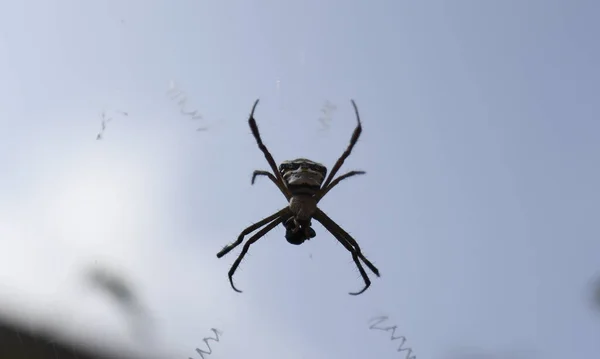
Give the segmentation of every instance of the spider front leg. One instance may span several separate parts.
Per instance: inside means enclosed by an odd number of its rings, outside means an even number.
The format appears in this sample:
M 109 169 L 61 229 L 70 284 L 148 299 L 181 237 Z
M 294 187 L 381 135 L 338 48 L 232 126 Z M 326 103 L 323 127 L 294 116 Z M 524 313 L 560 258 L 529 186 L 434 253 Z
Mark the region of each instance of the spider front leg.
M 257 241 L 278 225 L 285 219 L 280 217 L 270 223 L 265 227 L 258 232 L 247 241 L 244 246 L 241 253 L 235 261 L 228 273 L 229 280 L 232 287 L 236 292 L 242 293 L 242 291 L 238 290 L 233 283 L 233 276 L 237 268 L 248 251 L 251 245 Z
M 278 182 L 275 176 L 271 173 L 267 171 L 261 170 L 257 170 L 253 172 L 251 183 L 253 185 L 257 176 L 267 176 L 279 189 L 289 202 L 291 196 L 286 186 Z
M 321 200 L 329 191 L 343 180 L 353 176 L 358 175 L 366 174 L 366 172 L 364 171 L 351 171 L 341 176 L 340 176 L 334 180 L 326 187 L 322 187 L 320 191 L 316 194 L 317 202 Z
M 357 125 L 354 131 L 348 146 L 344 152 L 336 162 L 326 180 L 323 184 L 322 188 L 327 188 L 335 175 L 349 156 L 353 148 L 357 142 L 359 138 L 362 131 L 362 127 L 360 118 L 357 107 L 354 101 L 355 100 L 351 100 L 355 113 L 357 121 Z
M 253 135 L 260 149 L 263 153 L 276 178 L 276 182 L 279 184 L 278 186 L 283 192 L 287 199 L 292 196 L 290 192 L 285 185 L 285 183 L 279 171 L 278 170 L 277 165 L 271 154 L 266 146 L 262 141 L 259 130 L 253 115 L 259 100 L 257 99 L 254 104 L 252 108 L 250 116 L 248 122 L 251 129 Z

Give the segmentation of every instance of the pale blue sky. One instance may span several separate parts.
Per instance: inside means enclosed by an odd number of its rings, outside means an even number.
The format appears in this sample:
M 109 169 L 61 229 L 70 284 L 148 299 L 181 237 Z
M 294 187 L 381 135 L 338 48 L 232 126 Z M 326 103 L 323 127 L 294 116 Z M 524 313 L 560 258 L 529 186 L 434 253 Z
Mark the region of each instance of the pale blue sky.
M 455 359 L 454 353 L 467 351 L 502 358 L 598 358 L 600 354 L 600 318 L 589 308 L 589 283 L 600 271 L 600 239 L 598 227 L 600 134 L 598 3 L 591 1 L 337 1 L 130 1 L 20 0 L 0 3 L 0 169 L 0 302 L 5 312 L 29 323 L 47 322 L 67 335 L 89 335 L 108 346 L 138 346 L 112 303 L 83 289 L 81 272 L 94 263 L 121 270 L 133 283 L 152 314 L 158 339 L 146 350 L 171 358 L 200 357 L 194 350 L 214 326 L 225 333 L 209 358 L 401 358 L 386 333 L 368 330 L 368 319 L 388 314 L 418 358 Z M 367 257 L 378 266 L 382 274 L 362 296 L 348 296 L 363 285 L 348 252 L 317 223 L 317 238 L 297 248 L 286 243 L 281 225 L 253 247 L 234 278 L 243 295 L 232 291 L 226 275 L 240 249 L 219 260 L 214 255 L 248 225 L 285 206 L 285 198 L 265 178 L 250 186 L 252 170 L 269 168 L 249 131 L 246 118 L 256 97 L 262 99 L 255 114 L 264 139 L 277 161 L 304 156 L 331 166 L 344 149 L 355 125 L 350 98 L 356 99 L 363 121 L 363 136 L 341 171 L 366 169 L 367 175 L 349 179 L 328 194 L 320 207 L 357 239 Z M 195 132 L 197 125 L 183 116 L 165 94 L 172 79 L 187 93 L 190 108 L 198 108 L 212 128 L 206 132 Z M 319 110 L 327 99 L 337 106 L 329 131 L 320 131 Z M 129 112 L 130 117 L 113 116 L 102 141 L 96 141 L 102 110 Z

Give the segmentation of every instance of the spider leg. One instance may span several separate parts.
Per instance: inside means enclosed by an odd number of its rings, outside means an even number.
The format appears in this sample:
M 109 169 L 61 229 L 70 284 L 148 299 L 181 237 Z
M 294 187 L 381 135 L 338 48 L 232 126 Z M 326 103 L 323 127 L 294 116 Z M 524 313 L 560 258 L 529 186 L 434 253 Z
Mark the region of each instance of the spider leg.
M 341 156 L 336 162 L 326 180 L 323 184 L 322 188 L 326 188 L 330 183 L 335 175 L 343 164 L 346 158 L 350 155 L 352 150 L 354 146 L 358 140 L 362 131 L 362 128 L 360 118 L 357 107 L 354 101 L 355 100 L 351 100 L 352 105 L 353 105 L 357 120 L 357 125 L 352 135 L 349 145 Z
M 357 251 L 343 235 L 334 229 L 327 221 L 323 221 L 315 216 L 314 218 L 322 224 L 351 254 L 354 262 L 356 265 L 365 283 L 365 287 L 361 290 L 357 292 L 350 292 L 349 295 L 357 295 L 361 294 L 369 288 L 371 284 L 371 282 L 366 272 L 362 266 L 359 260 L 360 252 Z
M 351 171 L 339 177 L 338 177 L 329 184 L 326 188 L 322 188 L 316 197 L 317 197 L 317 202 L 321 199 L 333 188 L 340 182 L 343 180 L 353 176 L 358 175 L 366 174 L 366 172 L 364 171 Z
M 287 196 L 291 196 L 291 194 L 287 188 L 284 183 L 285 183 L 277 167 L 276 163 L 271 154 L 267 148 L 262 141 L 257 124 L 253 116 L 255 110 L 259 100 L 257 99 L 254 104 L 248 121 L 249 125 L 257 143 L 260 149 L 263 153 L 273 172 L 277 180 L 282 187 L 287 189 L 283 191 Z
M 228 273 L 230 283 L 233 289 L 237 292 L 242 293 L 242 291 L 238 290 L 233 283 L 233 276 L 235 272 L 241 261 L 248 251 L 251 245 L 257 241 L 278 225 L 284 220 L 281 216 L 273 221 L 263 228 L 249 239 L 245 244 L 240 254 L 232 266 Z
M 287 187 L 282 186 L 277 180 L 275 176 L 271 173 L 267 171 L 261 170 L 257 170 L 253 172 L 252 181 L 251 180 L 252 185 L 253 185 L 257 176 L 267 176 L 280 190 L 289 202 L 290 197 L 286 191 Z
M 248 227 L 241 232 L 236 241 L 225 246 L 221 251 L 216 254 L 219 259 L 243 242 L 244 235 L 245 236 L 268 223 L 285 214 L 289 209 L 287 206 L 279 211 L 268 217 L 267 217 L 260 221 Z
M 334 221 L 330 218 L 321 210 L 318 208 L 313 216 L 313 218 L 321 223 L 326 229 L 332 233 L 338 233 L 351 244 L 359 258 L 364 262 L 375 275 L 380 276 L 379 271 L 362 253 L 361 249 L 356 240 L 342 228 Z

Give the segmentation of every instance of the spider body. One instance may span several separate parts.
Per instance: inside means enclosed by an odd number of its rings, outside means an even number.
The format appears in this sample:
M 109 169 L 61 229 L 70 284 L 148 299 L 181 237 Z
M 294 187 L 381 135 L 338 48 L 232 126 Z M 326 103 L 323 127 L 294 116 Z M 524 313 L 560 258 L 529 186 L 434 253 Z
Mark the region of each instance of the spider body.
M 321 164 L 304 158 L 301 158 L 289 161 L 285 161 L 278 167 L 287 188 L 289 188 L 292 195 L 301 194 L 315 195 L 319 191 L 327 173 L 327 168 Z
M 282 224 L 286 227 L 286 239 L 290 244 L 298 245 L 316 236 L 314 229 L 311 226 L 310 220 L 314 214 L 317 208 L 317 201 L 315 196 L 319 191 L 327 173 L 327 168 L 322 164 L 303 158 L 282 162 L 279 169 L 286 187 L 290 190 L 291 196 L 288 207 L 294 216 Z
M 364 174 L 364 171 L 352 171 L 333 179 L 345 160 L 350 154 L 360 135 L 362 128 L 356 104 L 352 101 L 358 124 L 354 131 L 347 149 L 337 161 L 327 177 L 327 168 L 322 164 L 303 158 L 282 162 L 278 168 L 272 156 L 262 141 L 256 122 L 253 115 L 259 100 L 255 101 L 248 122 L 259 148 L 263 153 L 273 172 L 261 170 L 254 171 L 252 178 L 252 185 L 257 176 L 266 176 L 276 185 L 288 201 L 288 205 L 275 213 L 248 227 L 242 231 L 235 242 L 224 247 L 217 255 L 219 259 L 243 242 L 243 237 L 263 227 L 246 242 L 240 254 L 232 266 L 228 274 L 231 286 L 235 291 L 240 292 L 233 283 L 233 275 L 252 244 L 257 241 L 278 225 L 282 224 L 286 229 L 285 239 L 291 244 L 298 245 L 316 236 L 310 220 L 315 219 L 325 227 L 352 255 L 353 260 L 365 282 L 365 286 L 361 291 L 349 294 L 354 295 L 361 294 L 369 287 L 371 283 L 360 261 L 364 263 L 374 273 L 379 277 L 379 271 L 362 253 L 360 247 L 354 238 L 318 208 L 318 202 L 334 187 L 341 181 L 352 176 Z
M 307 226 L 302 227 L 302 230 L 297 230 L 293 227 L 289 228 L 289 230 L 286 226 L 286 232 L 285 237 L 288 243 L 295 245 L 299 245 L 310 239 L 315 237 L 316 233 L 309 223 Z M 289 224 L 293 226 L 293 223 Z M 286 225 L 284 222 L 284 227 Z
M 317 209 L 317 202 L 314 195 L 306 194 L 295 194 L 290 198 L 288 207 L 292 216 L 285 222 L 283 224 L 286 229 L 286 238 L 289 243 L 297 245 L 301 244 L 305 241 L 316 236 L 315 230 L 311 228 L 311 219 L 316 211 Z

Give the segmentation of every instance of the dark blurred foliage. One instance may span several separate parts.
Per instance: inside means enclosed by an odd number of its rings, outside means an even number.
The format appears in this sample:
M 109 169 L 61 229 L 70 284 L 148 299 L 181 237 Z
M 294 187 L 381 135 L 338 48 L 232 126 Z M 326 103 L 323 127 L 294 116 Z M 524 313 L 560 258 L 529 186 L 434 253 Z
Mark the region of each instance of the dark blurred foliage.
M 130 356 L 127 356 L 94 348 L 77 345 L 53 338 L 49 334 L 25 329 L 10 321 L 0 318 L 0 358 L 3 359 L 134 359 Z
M 100 266 L 94 266 L 85 272 L 85 277 L 90 285 L 98 290 L 106 294 L 109 298 L 113 300 L 126 316 L 131 327 L 133 334 L 139 339 L 147 341 L 151 341 L 151 325 L 149 316 L 135 290 L 133 285 L 127 281 L 122 273 Z
M 590 286 L 589 287 L 589 298 L 593 309 L 598 310 L 596 311 L 600 312 L 600 276 L 596 276 L 596 278 L 592 281 Z
M 134 310 L 138 305 L 138 301 L 130 284 L 121 276 L 111 272 L 105 268 L 99 267 L 93 267 L 86 274 L 88 279 L 92 285 L 105 292 L 128 310 Z
M 95 347 L 92 343 L 87 345 L 66 339 L 51 330 L 24 326 L 17 321 L 13 321 L 0 317 L 0 359 L 110 359 L 134 359 L 130 354 L 124 354 L 119 350 L 115 351 L 105 347 Z M 151 327 L 148 316 L 132 284 L 127 281 L 123 273 L 100 266 L 94 266 L 83 272 L 85 282 L 95 290 L 114 302 L 119 308 L 126 318 L 134 335 L 138 339 L 151 340 L 150 334 Z

